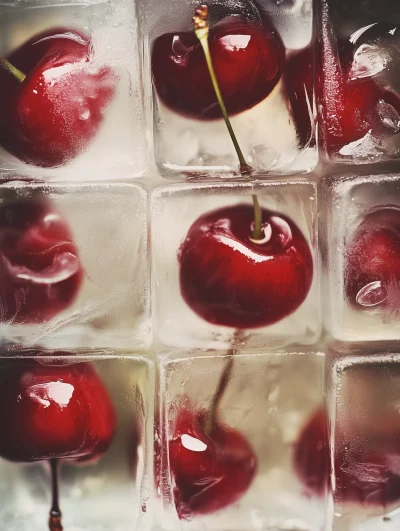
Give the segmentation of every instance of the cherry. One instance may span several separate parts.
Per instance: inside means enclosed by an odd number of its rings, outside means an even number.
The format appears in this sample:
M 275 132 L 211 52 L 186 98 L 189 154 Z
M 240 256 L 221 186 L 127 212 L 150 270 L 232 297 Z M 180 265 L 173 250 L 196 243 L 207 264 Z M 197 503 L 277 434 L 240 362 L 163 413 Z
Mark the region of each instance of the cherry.
M 312 50 L 310 46 L 290 57 L 286 64 L 284 78 L 287 95 L 290 105 L 300 147 L 305 147 L 313 141 L 313 119 L 312 115 L 313 111 L 313 81 Z
M 30 197 L 18 197 L 13 192 L 4 197 L 0 209 L 0 322 L 21 323 L 41 323 L 46 322 L 68 307 L 77 296 L 83 277 L 83 271 L 79 261 L 78 251 L 74 243 L 68 226 L 50 201 L 37 194 Z
M 194 411 L 189 409 L 180 411 L 175 422 L 173 434 L 168 443 L 170 469 L 174 487 L 174 497 L 176 509 L 180 519 L 188 519 L 194 516 L 212 513 L 234 503 L 247 491 L 255 475 L 257 464 L 257 459 L 251 446 L 241 433 L 224 425 L 217 420 L 213 425 L 211 433 L 207 434 L 205 428 L 207 414 L 205 410 Z
M 398 466 L 400 454 L 400 430 L 392 430 L 390 435 L 382 433 L 372 438 L 369 433 L 361 437 L 354 433 L 343 434 L 342 430 L 337 428 L 336 432 L 334 465 L 335 483 L 335 498 L 337 502 L 358 504 L 367 507 L 385 507 L 394 502 L 400 500 L 400 471 Z M 326 412 L 318 409 L 311 417 L 301 433 L 294 454 L 294 467 L 299 477 L 310 492 L 316 495 L 323 495 L 329 483 L 329 464 L 327 422 Z
M 313 274 L 313 261 L 309 247 L 302 233 L 292 220 L 278 213 L 261 208 L 263 240 L 252 240 L 252 228 L 254 221 L 254 210 L 250 205 L 239 204 L 209 212 L 199 217 L 190 228 L 179 252 L 181 294 L 186 302 L 194 312 L 210 323 L 238 328 L 253 328 L 272 324 L 291 314 L 299 307 L 306 297 L 311 285 Z
M 326 412 L 322 409 L 316 411 L 306 424 L 301 433 L 295 447 L 294 458 L 294 466 L 298 476 L 306 487 L 309 493 L 321 496 L 325 493 L 328 486 L 329 468 L 327 428 Z
M 0 438 L 0 456 L 10 461 L 25 462 L 54 459 L 69 459 L 83 461 L 97 459 L 106 451 L 114 435 L 116 419 L 113 407 L 107 392 L 92 364 L 84 362 L 70 365 L 44 365 L 34 360 L 15 360 L 0 370 L 0 423 L 2 427 L 2 434 Z
M 379 307 L 391 310 L 400 310 L 400 209 L 388 206 L 368 213 L 355 231 L 349 242 L 346 254 L 345 277 L 345 293 L 350 304 L 357 308 L 364 309 Z
M 253 107 L 264 99 L 270 94 L 282 75 L 285 56 L 284 46 L 272 23 L 265 18 L 262 23 L 248 22 L 244 16 L 226 16 L 211 28 L 209 36 L 209 46 L 216 75 L 228 114 L 233 115 Z M 169 108 L 176 112 L 189 117 L 206 120 L 223 117 L 221 112 L 210 77 L 202 48 L 193 32 L 163 34 L 155 40 L 152 50 L 152 70 L 154 86 L 161 101 Z
M 8 151 L 25 162 L 44 167 L 54 167 L 70 161 L 80 154 L 87 146 L 99 130 L 105 109 L 114 96 L 116 88 L 116 76 L 109 67 L 93 67 L 92 62 L 92 54 L 90 42 L 87 37 L 75 31 L 56 27 L 31 39 L 9 56 L 8 62 L 1 60 L 0 69 L 0 144 Z M 19 74 L 11 75 L 7 63 L 19 70 Z
M 340 41 L 337 45 L 324 54 L 321 63 L 316 66 L 316 86 L 320 96 L 320 106 L 322 110 L 319 123 L 324 143 L 329 154 L 336 152 L 340 152 L 342 148 L 354 142 L 360 141 L 369 133 L 378 138 L 388 137 L 400 131 L 400 99 L 399 95 L 379 85 L 372 75 L 356 76 L 353 70 L 353 65 L 357 48 L 348 41 Z

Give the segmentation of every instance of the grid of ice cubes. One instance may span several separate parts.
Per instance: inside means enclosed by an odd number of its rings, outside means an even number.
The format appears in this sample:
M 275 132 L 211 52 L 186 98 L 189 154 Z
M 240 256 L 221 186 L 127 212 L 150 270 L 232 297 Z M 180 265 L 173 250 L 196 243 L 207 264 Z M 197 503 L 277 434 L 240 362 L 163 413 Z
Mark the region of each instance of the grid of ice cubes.
M 387 89 L 398 90 L 400 4 L 393 0 L 261 0 L 257 3 L 271 16 L 291 59 L 315 46 L 325 74 L 323 88 L 307 95 L 311 112 L 320 118 L 316 147 L 314 123 L 307 144 L 300 143 L 283 80 L 263 102 L 231 119 L 244 153 L 258 175 L 252 182 L 236 179 L 237 159 L 222 121 L 202 122 L 177 115 L 161 103 L 151 82 L 151 51 L 154 40 L 164 32 L 189 30 L 196 0 L 64 0 L 4 0 L 0 2 L 0 54 L 5 55 L 32 36 L 48 28 L 66 25 L 91 35 L 97 63 L 110 65 L 118 74 L 118 90 L 94 141 L 75 161 L 57 169 L 44 169 L 24 164 L 0 149 L 0 204 L 11 192 L 21 198 L 37 192 L 54 202 L 71 229 L 84 272 L 84 283 L 73 305 L 47 323 L 38 325 L 1 324 L 0 368 L 11 358 L 41 359 L 44 364 L 93 363 L 109 392 L 118 416 L 117 432 L 109 450 L 97 464 L 79 467 L 63 463 L 61 491 L 65 528 L 70 531 L 269 531 L 395 531 L 399 525 L 400 473 L 399 469 L 400 335 L 398 315 L 388 315 L 380 308 L 354 309 L 347 300 L 344 285 L 346 248 L 365 214 L 388 205 L 400 208 L 400 174 L 398 168 L 400 119 L 395 106 L 382 102 L 377 110 L 382 128 L 368 130 L 363 137 L 331 151 L 324 140 L 324 129 L 334 114 L 335 70 L 331 65 L 339 43 L 352 36 L 355 46 L 352 68 L 353 81 L 375 78 Z M 296 221 L 312 250 L 315 267 L 313 285 L 307 298 L 295 313 L 270 327 L 244 332 L 237 347 L 235 370 L 220 408 L 223 422 L 247 436 L 256 454 L 259 468 L 249 491 L 236 503 L 212 515 L 179 521 L 175 505 L 168 452 L 169 430 L 184 400 L 197 409 L 209 407 L 234 338 L 231 330 L 203 322 L 185 304 L 179 292 L 177 252 L 190 226 L 199 215 L 218 207 L 250 202 L 255 191 L 264 207 L 281 212 Z M 18 465 L 2 459 L 0 463 L 0 525 L 11 531 L 44 529 L 49 507 L 48 470 L 42 463 Z M 306 483 L 297 459 L 303 434 L 307 434 L 315 419 L 324 421 L 324 439 L 306 441 L 304 464 L 326 451 L 326 485 L 317 493 Z M 224 9 L 254 11 L 254 1 L 215 0 Z M 373 503 L 390 482 L 389 503 Z M 375 162 L 393 162 L 375 167 Z

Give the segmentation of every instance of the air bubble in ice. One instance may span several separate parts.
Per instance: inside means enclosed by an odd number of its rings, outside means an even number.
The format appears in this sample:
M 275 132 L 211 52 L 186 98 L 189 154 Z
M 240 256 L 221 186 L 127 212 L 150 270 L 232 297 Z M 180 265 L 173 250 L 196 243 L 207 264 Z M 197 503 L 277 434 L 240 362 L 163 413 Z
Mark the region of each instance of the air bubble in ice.
M 366 78 L 374 76 L 386 69 L 387 66 L 390 61 L 390 57 L 387 51 L 380 46 L 368 44 L 362 44 L 355 52 L 351 70 L 350 73 L 350 78 L 353 80 Z
M 375 281 L 368 284 L 361 289 L 358 293 L 356 297 L 356 301 L 360 306 L 367 307 L 373 307 L 378 305 L 382 303 L 386 300 L 388 296 L 388 292 L 386 286 L 380 281 Z
M 382 100 L 380 100 L 377 105 L 377 112 L 382 124 L 387 128 L 397 134 L 400 130 L 400 117 L 396 109 L 391 105 Z

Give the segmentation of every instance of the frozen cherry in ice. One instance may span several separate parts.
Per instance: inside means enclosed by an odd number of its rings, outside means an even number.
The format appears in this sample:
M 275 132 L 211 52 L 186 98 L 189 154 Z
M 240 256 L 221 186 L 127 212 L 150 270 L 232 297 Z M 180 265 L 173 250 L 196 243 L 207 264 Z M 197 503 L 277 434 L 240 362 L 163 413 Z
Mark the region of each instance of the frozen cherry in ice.
M 2 200 L 0 208 L 0 321 L 14 323 L 42 323 L 49 320 L 68 307 L 77 296 L 83 277 L 83 272 L 79 259 L 78 251 L 66 222 L 51 202 L 39 194 L 19 198 L 12 192 Z
M 252 238 L 254 222 L 254 210 L 251 205 L 239 204 L 208 212 L 198 218 L 190 228 L 179 252 L 181 294 L 188 305 L 198 315 L 210 323 L 242 329 L 259 327 L 272 324 L 288 316 L 300 306 L 308 294 L 313 279 L 313 260 L 309 246 L 303 234 L 294 222 L 286 216 L 261 208 L 263 238 L 257 241 Z
M 87 362 L 59 365 L 52 364 L 47 365 L 39 359 L 35 360 L 13 359 L 0 369 L 0 422 L 2 426 L 2 434 L 0 438 L 0 456 L 8 460 L 18 462 L 32 462 L 46 460 L 50 462 L 52 500 L 49 519 L 49 531 L 59 531 L 63 529 L 61 521 L 62 516 L 59 505 L 58 466 L 62 460 L 72 460 L 78 462 L 94 461 L 101 457 L 108 448 L 113 438 L 116 425 L 116 417 L 112 402 L 104 385 L 92 364 Z
M 44 365 L 36 361 L 16 360 L 0 370 L 0 420 L 2 427 L 2 434 L 0 438 L 0 456 L 11 461 L 27 462 L 54 459 L 92 460 L 101 456 L 107 449 L 113 437 L 116 420 L 112 403 L 105 387 L 92 364 L 86 362 L 62 365 Z
M 89 144 L 100 128 L 105 110 L 115 95 L 117 76 L 109 66 L 91 66 L 92 58 L 91 43 L 87 37 L 75 31 L 64 28 L 55 28 L 30 39 L 5 60 L 0 57 L 0 145 L 24 162 L 44 167 L 54 167 L 70 161 L 80 154 Z
M 356 504 L 363 508 L 374 507 L 387 507 L 391 504 L 400 500 L 400 473 L 398 467 L 400 456 L 400 429 L 393 429 L 388 436 L 387 431 L 372 437 L 367 431 L 367 436 L 362 436 L 356 431 L 344 434 L 338 425 L 335 431 L 335 454 L 334 461 L 335 489 L 334 494 L 335 500 L 339 502 Z M 322 496 L 325 492 L 325 488 L 330 486 L 329 476 L 330 470 L 329 448 L 327 426 L 327 413 L 323 410 L 317 410 L 311 417 L 302 431 L 296 444 L 294 456 L 294 467 L 299 477 L 310 493 Z
M 400 307 L 400 209 L 393 206 L 378 209 L 367 214 L 356 229 L 349 241 L 346 253 L 345 280 L 345 288 L 346 296 L 351 305 L 360 309 L 384 308 L 390 311 L 398 311 Z
M 197 411 L 186 409 L 179 412 L 168 444 L 169 452 L 170 473 L 174 484 L 174 496 L 175 504 L 179 518 L 184 519 L 189 519 L 193 516 L 212 513 L 236 502 L 247 491 L 253 480 L 257 465 L 257 460 L 251 445 L 243 435 L 234 429 L 228 427 L 216 420 L 210 433 L 206 434 L 206 423 L 208 412 L 203 410 Z
M 329 469 L 329 465 L 327 429 L 326 411 L 322 409 L 315 412 L 308 421 L 303 429 L 295 446 L 294 459 L 294 466 L 297 473 L 309 493 L 319 495 L 323 495 L 328 485 Z
M 355 70 L 357 61 L 357 49 L 347 41 L 341 41 L 324 57 L 328 63 L 324 68 L 321 63 L 316 65 L 316 85 L 322 99 L 320 103 L 321 113 L 319 123 L 324 143 L 329 155 L 333 152 L 341 152 L 343 148 L 352 144 L 356 145 L 369 135 L 379 145 L 384 138 L 392 136 L 400 131 L 400 99 L 399 95 L 379 84 L 375 76 L 357 74 Z
M 253 107 L 267 97 L 272 91 L 282 75 L 285 57 L 284 46 L 277 32 L 269 21 L 265 18 L 263 23 L 250 22 L 243 16 L 236 15 L 223 18 L 211 28 L 209 36 L 210 53 L 220 89 L 228 114 L 233 115 Z M 154 85 L 160 100 L 173 111 L 197 119 L 213 119 L 222 117 L 221 112 L 209 74 L 203 50 L 197 38 L 193 32 L 165 34 L 157 38 L 152 48 L 152 70 Z

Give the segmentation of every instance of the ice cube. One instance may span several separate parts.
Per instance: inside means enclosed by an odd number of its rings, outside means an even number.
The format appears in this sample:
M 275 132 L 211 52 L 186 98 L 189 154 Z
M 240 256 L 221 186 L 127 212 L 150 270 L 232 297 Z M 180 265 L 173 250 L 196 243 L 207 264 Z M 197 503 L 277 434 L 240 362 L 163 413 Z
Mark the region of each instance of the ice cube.
M 82 123 L 74 126 L 74 133 L 66 144 L 66 149 L 79 142 L 76 152 L 72 158 L 61 159 L 45 164 L 47 155 L 28 169 L 37 179 L 83 181 L 139 176 L 146 170 L 148 161 L 145 131 L 141 63 L 138 23 L 134 4 L 128 0 L 109 2 L 89 0 L 85 2 L 59 2 L 55 5 L 47 0 L 25 0 L 0 4 L 0 55 L 8 57 L 31 38 L 46 39 L 53 30 L 59 35 L 64 28 L 90 39 L 89 61 L 85 63 L 79 80 L 63 94 L 62 88 L 68 80 L 66 76 L 60 78 L 56 114 L 62 109 L 63 102 L 67 102 L 68 108 L 64 115 L 64 124 L 73 116 L 71 99 L 76 97 L 76 106 L 81 106 L 80 99 L 86 100 L 87 107 L 75 113 L 77 122 L 80 116 Z M 26 146 L 10 154 L 8 145 L 0 151 L 0 169 L 26 170 L 20 159 L 25 157 Z M 96 82 L 91 96 L 83 80 L 93 75 Z M 107 89 L 99 82 L 97 74 L 106 71 L 109 84 Z M 28 52 L 24 51 L 23 65 L 35 63 Z M 104 94 L 106 90 L 110 90 L 110 97 L 101 103 Z M 62 134 L 66 136 L 66 126 Z M 42 167 L 51 165 L 56 168 Z
M 149 316 L 149 268 L 147 252 L 147 193 L 136 184 L 55 185 L 15 182 L 0 185 L 1 251 L 2 268 L 1 281 L 3 286 L 0 313 L 2 340 L 29 346 L 40 344 L 62 347 L 103 346 L 114 345 L 136 347 L 146 346 L 151 342 Z
M 321 44 L 316 65 L 316 73 L 318 82 L 317 106 L 319 114 L 319 143 L 323 157 L 333 162 L 370 163 L 383 160 L 395 160 L 398 156 L 400 143 L 399 130 L 400 100 L 399 84 L 394 74 L 400 61 L 400 45 L 398 28 L 400 21 L 400 9 L 396 2 L 389 1 L 387 6 L 381 6 L 375 2 L 368 2 L 367 6 L 360 0 L 345 0 L 341 2 L 330 0 L 321 0 L 316 15 L 319 27 L 318 38 Z
M 126 530 L 133 525 L 148 531 L 150 514 L 144 513 L 149 487 L 148 479 L 142 473 L 151 466 L 152 454 L 149 448 L 153 441 L 147 437 L 152 425 L 154 364 L 148 355 L 130 351 L 104 350 L 94 351 L 81 350 L 68 352 L 28 350 L 19 352 L 19 359 L 10 360 L 10 351 L 2 351 L 0 365 L 0 378 L 8 377 L 8 388 L 2 387 L 3 396 L 8 397 L 7 408 L 19 411 L 19 418 L 14 419 L 26 440 L 25 449 L 34 455 L 43 452 L 45 446 L 56 455 L 58 443 L 63 440 L 64 449 L 72 450 L 75 441 L 82 442 L 80 437 L 95 412 L 103 407 L 103 403 L 97 403 L 93 378 L 104 387 L 116 416 L 115 428 L 110 443 L 95 461 L 87 463 L 60 459 L 59 479 L 60 485 L 59 500 L 65 529 L 87 531 Z M 18 451 L 14 447 L 15 463 L 0 457 L 0 491 L 4 499 L 0 509 L 0 521 L 11 531 L 21 531 L 28 528 L 37 531 L 46 528 L 49 516 L 51 493 L 49 461 L 18 462 Z M 56 397 L 52 398 L 47 406 L 35 407 L 32 398 L 29 406 L 26 396 L 29 379 L 21 383 L 21 395 L 17 404 L 12 401 L 14 388 L 13 371 L 17 366 L 25 368 L 25 376 L 30 375 L 34 381 L 52 382 L 52 378 L 60 378 L 73 383 L 73 391 L 70 403 L 57 409 Z M 26 427 L 27 412 L 36 419 L 37 423 Z M 68 410 L 74 408 L 74 423 L 67 423 Z M 8 435 L 7 441 L 22 441 L 18 435 Z M 106 430 L 107 418 L 103 414 L 101 430 Z M 57 426 L 58 413 L 64 419 L 62 426 Z M 3 411 L 0 415 L 3 423 L 7 417 Z M 48 418 L 53 419 L 53 424 L 45 426 Z M 87 374 L 92 382 L 85 387 Z M 79 374 L 79 379 L 73 380 L 74 374 Z M 5 450 L 4 439 L 0 450 Z M 79 403 L 74 398 L 74 393 L 78 398 Z M 90 432 L 87 436 L 92 441 Z
M 381 343 L 369 348 L 358 346 L 337 349 L 332 374 L 332 432 L 331 437 L 334 475 L 332 481 L 334 506 L 333 529 L 355 531 L 379 529 L 395 530 L 398 525 L 398 509 L 400 505 L 400 456 L 399 435 L 400 426 L 399 397 L 400 358 L 396 350 L 396 345 Z
M 320 529 L 324 520 L 324 492 L 314 495 L 307 491 L 296 473 L 295 450 L 299 436 L 310 414 L 322 406 L 324 356 L 311 350 L 295 348 L 291 350 L 251 352 L 240 350 L 235 352 L 229 378 L 216 412 L 216 420 L 210 436 L 205 435 L 207 420 L 221 377 L 232 357 L 214 352 L 185 351 L 159 354 L 158 406 L 156 410 L 156 433 L 155 470 L 158 501 L 157 519 L 160 530 L 207 530 L 218 531 L 234 529 L 256 530 L 263 529 Z
M 399 176 L 395 174 L 371 175 L 337 174 L 325 183 L 323 200 L 326 210 L 322 218 L 323 231 L 321 238 L 327 243 L 324 252 L 324 292 L 323 297 L 327 328 L 335 338 L 346 341 L 367 341 L 385 339 L 397 339 L 399 334 L 398 315 L 400 304 L 400 274 L 398 270 L 397 250 L 400 245 L 400 235 L 398 221 L 400 215 Z
M 316 164 L 315 149 L 313 141 L 313 91 L 310 67 L 286 73 L 284 65 L 285 49 L 278 31 L 273 27 L 279 14 L 287 21 L 287 9 L 282 7 L 277 10 L 268 2 L 231 2 L 213 2 L 210 6 L 211 35 L 210 42 L 216 44 L 211 46 L 215 70 L 232 124 L 245 158 L 257 170 L 293 173 L 314 168 Z M 173 177 L 180 173 L 201 173 L 205 171 L 228 173 L 238 170 L 238 159 L 221 114 L 203 57 L 199 43 L 194 35 L 191 21 L 197 4 L 191 1 L 177 0 L 164 7 L 148 2 L 140 2 L 148 61 L 146 68 L 152 69 L 154 103 L 153 108 L 154 145 L 157 163 L 163 175 Z M 297 2 L 291 16 L 300 11 L 310 31 L 312 13 L 311 2 L 307 1 L 302 9 Z M 298 36 L 299 25 L 292 24 L 287 34 Z M 298 50 L 310 43 L 310 34 L 301 45 L 292 46 Z
M 320 329 L 319 294 L 319 270 L 315 246 L 317 241 L 316 212 L 317 202 L 315 182 L 307 178 L 299 177 L 291 180 L 272 179 L 251 184 L 244 182 L 233 184 L 227 182 L 167 185 L 157 188 L 152 195 L 153 309 L 158 340 L 165 345 L 189 348 L 208 348 L 227 349 L 233 342 L 253 348 L 294 343 L 311 344 L 319 337 Z M 314 261 L 312 285 L 303 303 L 291 314 L 275 321 L 267 326 L 262 324 L 257 328 L 252 328 L 250 319 L 243 327 L 239 339 L 234 326 L 225 326 L 211 317 L 206 321 L 202 312 L 195 312 L 183 297 L 179 261 L 180 249 L 193 223 L 202 216 L 223 207 L 241 208 L 242 204 L 251 212 L 252 196 L 255 192 L 258 197 L 261 207 L 288 217 L 301 231 L 312 253 Z M 210 284 L 215 286 L 215 297 L 210 293 L 210 304 L 214 308 L 223 290 L 229 288 L 229 274 L 235 284 L 239 282 L 242 265 L 237 264 L 220 278 L 221 268 L 216 261 L 214 267 L 211 256 L 200 263 L 206 268 L 210 267 L 208 276 Z M 268 293 L 268 285 L 262 281 L 273 274 L 260 271 L 260 290 L 263 290 L 265 303 L 271 297 L 278 305 L 279 297 Z M 245 256 L 247 247 L 252 245 L 246 238 L 244 229 L 243 240 L 232 240 L 232 245 Z M 231 290 L 231 297 L 238 305 L 238 316 L 242 307 L 237 296 L 249 290 L 248 282 L 244 292 L 238 287 L 237 293 Z M 283 239 L 289 228 L 286 221 L 282 219 L 281 229 L 275 228 Z M 264 258 L 256 253 L 254 256 L 250 254 L 247 260 L 257 260 L 262 265 Z M 218 278 L 227 282 L 224 289 Z M 292 287 L 281 285 L 284 292 Z M 275 285 L 272 277 L 270 286 Z M 250 313 L 257 313 L 254 307 Z M 235 310 L 235 302 L 230 307 Z M 230 245 L 229 237 L 225 244 Z M 295 284 L 295 277 L 290 277 Z

